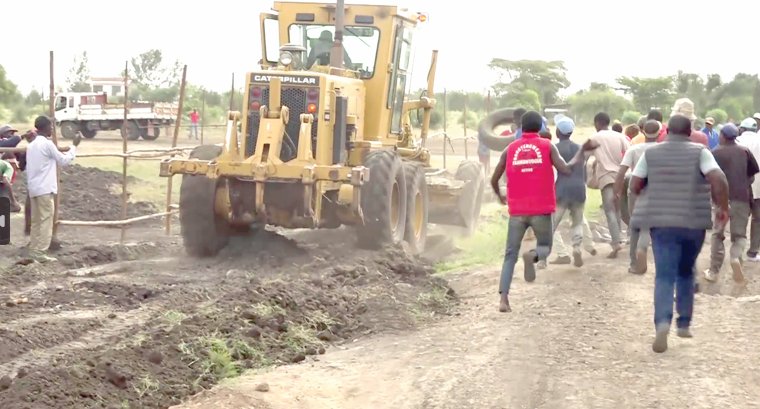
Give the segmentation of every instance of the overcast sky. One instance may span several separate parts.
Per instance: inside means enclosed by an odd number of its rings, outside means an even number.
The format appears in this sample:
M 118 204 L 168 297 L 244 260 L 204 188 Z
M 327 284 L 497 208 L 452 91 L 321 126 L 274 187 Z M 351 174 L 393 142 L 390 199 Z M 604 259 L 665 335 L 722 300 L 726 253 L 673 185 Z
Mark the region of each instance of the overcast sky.
M 491 85 L 496 76 L 485 66 L 491 58 L 565 60 L 572 92 L 585 87 L 591 82 L 613 82 L 616 76 L 650 76 L 671 75 L 680 70 L 702 74 L 717 73 L 728 79 L 738 72 L 758 73 L 760 66 L 756 45 L 760 37 L 760 0 L 708 2 L 703 6 L 682 0 L 640 0 L 618 1 L 585 0 L 569 3 L 565 0 L 520 1 L 500 2 L 489 0 L 448 1 L 444 0 L 409 0 L 398 5 L 430 13 L 430 20 L 416 38 L 418 47 L 415 82 L 423 82 L 432 48 L 440 51 L 436 88 L 482 90 Z M 130 57 L 152 48 L 162 49 L 167 60 L 178 59 L 188 65 L 188 81 L 218 90 L 228 89 L 232 71 L 242 82 L 242 74 L 256 69 L 260 56 L 258 14 L 271 8 L 272 2 L 266 0 L 195 2 L 168 0 L 91 0 L 22 2 L 8 0 L 1 7 L 4 17 L 0 63 L 24 93 L 34 87 L 47 89 L 49 82 L 48 50 L 54 50 L 56 59 L 55 82 L 62 86 L 75 54 L 87 49 L 92 76 L 116 76 Z M 387 0 L 368 0 L 363 3 L 396 4 Z

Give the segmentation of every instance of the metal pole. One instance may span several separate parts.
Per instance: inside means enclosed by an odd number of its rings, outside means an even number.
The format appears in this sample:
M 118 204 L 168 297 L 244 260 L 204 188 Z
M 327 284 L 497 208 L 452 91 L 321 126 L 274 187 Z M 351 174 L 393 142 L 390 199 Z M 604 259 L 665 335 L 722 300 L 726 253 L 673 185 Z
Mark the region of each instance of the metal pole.
M 339 70 L 343 70 L 344 54 L 343 41 L 344 33 L 345 7 L 345 0 L 337 0 L 335 19 L 335 28 L 334 41 L 330 53 L 330 67 Z
M 447 91 L 444 87 L 443 108 L 443 126 L 444 136 L 442 140 L 443 148 L 443 169 L 446 169 L 446 145 L 447 131 L 446 133 L 447 125 Z
M 176 147 L 182 116 L 183 118 L 183 106 L 185 93 L 187 65 L 184 65 L 183 70 L 180 93 L 179 97 L 178 110 L 172 142 L 172 148 Z M 168 178 L 167 191 L 166 212 L 171 212 L 172 187 L 173 175 Z M 171 231 L 171 214 L 167 214 L 165 224 L 165 234 L 169 235 Z
M 202 95 L 202 100 L 201 121 L 201 135 L 200 144 L 203 145 L 204 143 L 204 133 L 205 103 L 205 97 L 206 93 L 204 88 Z
M 464 96 L 464 108 L 463 113 L 464 135 L 464 144 L 465 158 L 467 161 L 468 157 L 468 142 L 466 138 L 467 138 L 467 94 L 465 91 Z
M 122 203 L 121 216 L 122 220 L 127 220 L 127 203 L 128 199 L 127 188 L 128 179 L 127 174 L 128 161 L 126 156 L 128 149 L 127 127 L 128 119 L 128 106 L 129 102 L 128 95 L 128 67 L 129 61 L 125 62 L 124 81 L 124 106 L 122 130 L 123 150 L 124 155 L 123 160 L 122 189 Z M 127 225 L 122 225 L 120 239 L 120 243 L 123 244 L 125 240 Z
M 55 146 L 58 147 L 58 142 L 55 123 L 55 101 L 54 70 L 54 52 L 50 50 L 49 55 L 50 84 L 49 95 L 49 114 L 50 118 L 53 122 L 52 129 L 51 138 Z M 59 205 L 59 198 L 61 194 L 60 177 L 60 166 L 56 164 L 56 172 L 57 174 L 56 181 L 58 193 L 54 197 L 53 230 L 52 237 L 56 237 Z

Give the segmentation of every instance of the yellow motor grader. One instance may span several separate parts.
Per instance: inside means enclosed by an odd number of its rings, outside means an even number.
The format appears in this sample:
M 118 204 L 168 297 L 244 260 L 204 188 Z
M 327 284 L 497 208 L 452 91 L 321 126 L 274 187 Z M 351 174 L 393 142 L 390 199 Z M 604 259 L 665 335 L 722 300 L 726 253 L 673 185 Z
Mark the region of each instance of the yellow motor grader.
M 187 159 L 173 159 L 161 161 L 160 176 L 183 175 L 180 191 L 180 221 L 186 253 L 195 256 L 211 256 L 219 251 L 231 235 L 243 234 L 255 226 L 273 225 L 288 228 L 335 228 L 345 225 L 354 226 L 360 248 L 377 248 L 405 240 L 415 254 L 424 250 L 429 223 L 455 225 L 471 231 L 479 218 L 485 182 L 482 166 L 476 161 L 463 161 L 454 175 L 430 166 L 431 154 L 425 147 L 431 113 L 435 105 L 433 89 L 438 52 L 433 52 L 425 96 L 414 101 L 406 97 L 412 66 L 412 41 L 418 25 L 427 21 L 427 14 L 410 12 L 393 6 L 347 5 L 341 0 L 337 4 L 274 2 L 273 13 L 261 14 L 261 70 L 247 73 L 243 112 L 229 112 L 224 144 L 198 146 Z M 413 135 L 409 112 L 423 110 L 420 135 Z

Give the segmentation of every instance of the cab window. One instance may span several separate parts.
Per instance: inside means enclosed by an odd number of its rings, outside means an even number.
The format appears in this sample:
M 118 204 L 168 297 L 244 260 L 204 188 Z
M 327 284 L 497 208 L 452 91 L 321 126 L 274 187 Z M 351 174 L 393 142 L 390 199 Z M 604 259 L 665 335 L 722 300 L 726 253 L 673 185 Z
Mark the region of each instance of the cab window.
M 360 72 L 360 77 L 365 79 L 372 78 L 375 70 L 380 37 L 380 31 L 373 27 L 351 26 L 345 26 L 343 43 L 344 49 L 344 65 L 347 69 Z M 329 65 L 330 53 L 333 44 L 335 28 L 331 25 L 294 24 L 289 27 L 289 42 L 300 45 L 306 48 L 307 60 L 306 67 L 311 67 L 315 65 Z
M 55 109 L 56 111 L 61 110 L 66 108 L 67 104 L 67 99 L 65 96 L 61 96 L 56 98 Z
M 263 20 L 263 25 L 265 44 L 265 58 L 268 63 L 276 63 L 279 59 L 280 36 L 279 35 L 279 23 L 277 19 L 271 18 L 267 18 Z

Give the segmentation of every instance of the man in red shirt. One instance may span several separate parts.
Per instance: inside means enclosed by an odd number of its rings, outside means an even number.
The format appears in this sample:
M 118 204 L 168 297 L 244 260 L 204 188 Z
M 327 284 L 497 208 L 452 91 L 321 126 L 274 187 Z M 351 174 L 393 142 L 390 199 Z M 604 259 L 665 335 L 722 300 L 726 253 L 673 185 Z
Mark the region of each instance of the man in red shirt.
M 528 228 L 532 228 L 536 237 L 536 248 L 523 253 L 525 281 L 530 282 L 535 280 L 535 263 L 548 257 L 552 244 L 552 215 L 556 207 L 554 176 L 554 168 L 564 174 L 570 174 L 572 170 L 563 159 L 555 145 L 549 140 L 538 135 L 542 125 L 542 116 L 534 111 L 530 111 L 522 116 L 523 133 L 522 138 L 511 143 L 502 154 L 491 179 L 492 187 L 502 203 L 508 205 L 510 215 L 506 248 L 499 289 L 501 295 L 500 306 L 501 313 L 511 311 L 508 296 L 514 271 L 524 234 Z M 507 178 L 507 197 L 499 190 L 499 181 L 504 174 Z
M 193 135 L 193 133 L 195 134 L 195 138 L 197 141 L 198 137 L 198 131 L 199 115 L 196 109 L 193 109 L 192 113 L 189 116 L 191 121 L 191 125 L 190 130 L 189 139 L 192 139 Z

